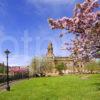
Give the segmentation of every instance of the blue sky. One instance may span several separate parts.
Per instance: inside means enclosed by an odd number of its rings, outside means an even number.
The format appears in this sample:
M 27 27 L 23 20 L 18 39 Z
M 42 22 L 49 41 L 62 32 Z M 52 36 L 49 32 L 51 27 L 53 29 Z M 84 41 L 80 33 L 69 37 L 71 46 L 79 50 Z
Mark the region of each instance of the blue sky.
M 64 42 L 67 41 L 71 41 L 69 40 L 73 37 L 70 33 L 70 35 L 67 35 L 63 38 L 59 38 L 59 33 L 63 31 L 59 30 L 51 30 L 48 24 L 47 19 L 51 17 L 57 19 L 55 18 L 60 18 L 64 16 L 72 16 L 72 12 L 75 4 L 76 3 L 84 0 L 0 0 L 0 62 L 5 62 L 5 58 L 4 51 L 5 49 L 9 49 L 11 51 L 10 60 L 9 58 L 10 65 L 26 65 L 30 63 L 31 59 L 35 56 L 43 56 L 45 55 L 47 51 L 47 47 L 49 42 L 52 42 L 54 47 L 54 54 L 57 56 L 68 56 L 70 53 L 67 51 L 63 51 L 60 49 Z

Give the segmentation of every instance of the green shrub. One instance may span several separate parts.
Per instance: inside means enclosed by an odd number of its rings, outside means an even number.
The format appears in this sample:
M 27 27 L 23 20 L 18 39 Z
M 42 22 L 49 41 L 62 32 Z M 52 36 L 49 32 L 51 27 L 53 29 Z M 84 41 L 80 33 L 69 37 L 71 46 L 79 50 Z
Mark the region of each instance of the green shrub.
M 88 62 L 85 66 L 85 69 L 91 73 L 92 74 L 94 72 L 98 72 L 100 69 L 99 64 L 94 61 L 90 61 L 92 62 Z
M 64 63 L 60 63 L 62 64 L 58 64 L 56 67 L 56 68 L 60 75 L 64 74 L 63 73 L 62 71 L 66 69 L 65 68 Z

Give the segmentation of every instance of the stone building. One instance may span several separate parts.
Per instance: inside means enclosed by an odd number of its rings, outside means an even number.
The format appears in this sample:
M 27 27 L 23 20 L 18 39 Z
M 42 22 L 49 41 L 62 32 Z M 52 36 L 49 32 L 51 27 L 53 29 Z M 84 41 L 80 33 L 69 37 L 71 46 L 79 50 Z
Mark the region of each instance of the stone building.
M 55 68 L 57 64 L 58 65 L 62 63 L 63 63 L 66 68 L 67 69 L 67 68 L 73 70 L 70 68 L 73 68 L 73 62 L 72 58 L 68 57 L 59 57 L 54 55 L 53 51 L 53 47 L 52 43 L 49 43 L 48 46 L 46 56 L 46 60 L 47 58 L 48 64 L 49 64 Z M 67 71 L 66 69 L 66 73 L 68 73 L 68 69 Z
M 47 74 L 48 75 L 53 75 L 53 76 L 57 74 L 58 74 L 58 73 L 55 67 L 58 65 L 63 63 L 66 69 L 69 69 L 63 72 L 66 73 L 68 73 L 72 71 L 73 69 L 73 60 L 69 57 L 59 57 L 54 55 L 53 48 L 53 44 L 51 43 L 48 44 L 47 52 L 45 56 L 45 57 L 40 58 L 38 57 L 33 59 L 32 63 L 29 69 L 30 70 L 30 74 L 31 76 L 35 73 L 40 73 L 41 72 L 41 68 L 42 68 L 42 72 Z

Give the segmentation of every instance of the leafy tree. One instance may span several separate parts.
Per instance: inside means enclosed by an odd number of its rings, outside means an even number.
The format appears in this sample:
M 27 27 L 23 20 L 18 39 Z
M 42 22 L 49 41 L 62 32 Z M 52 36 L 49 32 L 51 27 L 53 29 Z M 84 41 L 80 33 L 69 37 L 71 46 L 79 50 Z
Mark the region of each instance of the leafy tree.
M 64 74 L 63 73 L 62 71 L 66 69 L 65 68 L 64 63 L 60 63 L 62 64 L 58 64 L 56 67 L 56 68 L 60 75 Z
M 51 72 L 52 72 L 53 68 L 54 68 L 52 63 L 50 63 L 49 59 L 45 57 L 35 57 L 32 61 L 32 62 L 29 69 L 30 69 L 30 74 L 32 75 L 33 74 L 37 74 L 41 73 L 45 74 Z
M 100 59 L 98 63 L 98 64 L 100 68 Z
M 4 67 L 2 66 L 0 66 L 0 73 L 3 73 L 4 71 Z
M 33 58 L 31 63 L 30 66 L 29 70 L 30 68 L 30 74 L 32 75 L 38 73 L 39 73 L 40 62 L 40 58 L 39 57 L 34 57 L 36 58 Z
M 94 71 L 98 72 L 96 71 L 100 71 L 99 64 L 93 61 L 90 61 L 92 62 L 88 62 L 85 66 L 85 69 L 89 71 L 90 71 L 91 75 Z

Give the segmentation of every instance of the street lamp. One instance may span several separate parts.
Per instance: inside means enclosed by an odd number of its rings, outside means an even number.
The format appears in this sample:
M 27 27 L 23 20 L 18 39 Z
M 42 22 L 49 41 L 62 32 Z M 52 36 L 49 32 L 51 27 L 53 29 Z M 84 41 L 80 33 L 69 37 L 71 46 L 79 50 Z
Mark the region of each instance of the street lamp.
M 8 60 L 8 56 L 10 53 L 11 52 L 7 49 L 4 53 L 6 54 L 7 64 L 7 78 L 6 82 L 7 80 L 7 85 L 6 90 L 9 91 L 10 91 L 9 78 L 9 71 Z

